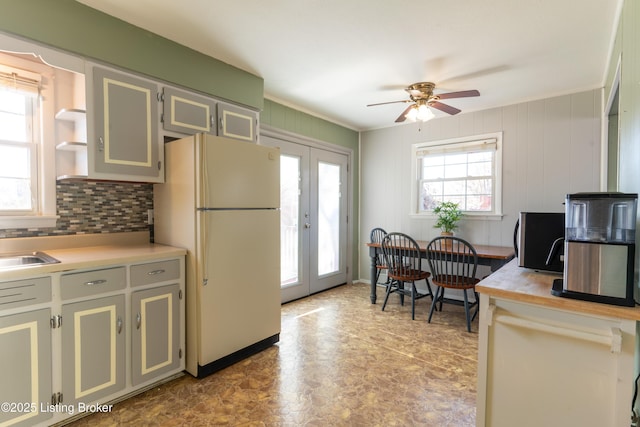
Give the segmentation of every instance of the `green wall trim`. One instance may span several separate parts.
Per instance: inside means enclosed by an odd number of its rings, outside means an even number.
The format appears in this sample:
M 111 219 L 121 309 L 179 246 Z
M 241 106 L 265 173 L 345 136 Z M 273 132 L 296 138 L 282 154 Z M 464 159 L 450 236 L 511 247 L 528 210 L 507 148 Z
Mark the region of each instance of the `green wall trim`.
M 323 141 L 337 144 L 352 149 L 357 153 L 358 150 L 359 132 L 283 105 L 265 98 L 263 111 L 261 112 L 260 119 L 261 123 Z
M 17 35 L 93 59 L 104 62 L 247 106 L 260 111 L 263 107 L 264 80 L 259 77 L 169 40 L 71 0 L 3 0 L 0 16 L 0 30 Z

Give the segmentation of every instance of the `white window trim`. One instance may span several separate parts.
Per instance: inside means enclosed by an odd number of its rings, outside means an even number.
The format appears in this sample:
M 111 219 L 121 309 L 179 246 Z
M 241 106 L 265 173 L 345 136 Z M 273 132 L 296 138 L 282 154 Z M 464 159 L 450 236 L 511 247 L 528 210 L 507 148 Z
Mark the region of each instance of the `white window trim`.
M 58 217 L 56 213 L 56 180 L 55 157 L 55 138 L 56 132 L 54 119 L 55 113 L 54 97 L 53 78 L 50 68 L 36 63 L 16 58 L 11 60 L 10 65 L 39 73 L 48 84 L 43 84 L 40 93 L 40 99 L 45 99 L 50 102 L 40 102 L 40 116 L 37 120 L 38 144 L 36 150 L 38 157 L 37 175 L 38 195 L 35 212 L 31 214 L 0 214 L 0 229 L 33 228 L 52 228 L 56 226 Z
M 433 213 L 418 211 L 418 181 L 417 177 L 418 171 L 418 152 L 425 148 L 443 145 L 463 144 L 484 139 L 490 139 L 492 138 L 496 140 L 495 163 L 495 180 L 494 184 L 495 188 L 493 196 L 495 202 L 493 212 L 489 213 L 485 212 L 474 212 L 464 211 L 465 219 L 469 219 L 498 220 L 502 218 L 502 132 L 491 133 L 424 142 L 412 144 L 411 161 L 411 186 L 410 209 L 409 216 L 415 218 L 436 218 Z

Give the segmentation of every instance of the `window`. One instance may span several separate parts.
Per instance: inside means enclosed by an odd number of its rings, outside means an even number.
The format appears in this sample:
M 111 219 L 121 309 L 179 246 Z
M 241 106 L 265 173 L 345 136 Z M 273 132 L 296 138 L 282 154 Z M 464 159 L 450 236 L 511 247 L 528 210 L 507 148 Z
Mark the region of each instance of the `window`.
M 43 82 L 52 80 L 51 67 L 32 60 L 26 60 L 22 57 L 0 53 L 0 229 L 54 227 L 56 223 L 55 206 L 55 147 L 50 141 L 56 133 L 52 126 L 53 120 L 53 100 L 54 92 Z
M 501 215 L 501 133 L 492 134 L 413 144 L 414 173 L 412 197 L 412 212 L 416 214 L 430 214 L 437 204 L 443 201 L 456 202 L 466 214 L 477 215 Z
M 15 73 L 9 74 L 0 71 L 0 195 L 0 210 L 4 214 L 34 214 L 37 210 L 38 191 L 37 180 L 37 134 L 34 129 L 37 124 L 37 82 L 25 84 L 25 79 Z

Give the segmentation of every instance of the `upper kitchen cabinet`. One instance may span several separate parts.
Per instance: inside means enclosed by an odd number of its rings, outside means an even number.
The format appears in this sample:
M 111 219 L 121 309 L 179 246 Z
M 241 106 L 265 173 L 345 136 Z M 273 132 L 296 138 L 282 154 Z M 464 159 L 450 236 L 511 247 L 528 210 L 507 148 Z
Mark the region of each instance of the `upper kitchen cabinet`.
M 230 104 L 220 102 L 218 105 L 218 135 L 230 138 L 243 140 L 253 142 L 257 142 L 258 118 L 258 112 Z
M 209 133 L 215 135 L 217 130 L 215 125 L 216 115 L 216 100 L 188 92 L 169 87 L 164 87 L 162 94 L 163 107 L 162 124 L 164 130 L 176 132 L 182 134 Z
M 87 101 L 88 165 L 90 178 L 125 181 L 150 182 L 164 182 L 164 157 L 163 142 L 159 139 L 157 121 L 159 116 L 157 83 L 135 76 L 93 65 L 86 67 L 87 77 Z

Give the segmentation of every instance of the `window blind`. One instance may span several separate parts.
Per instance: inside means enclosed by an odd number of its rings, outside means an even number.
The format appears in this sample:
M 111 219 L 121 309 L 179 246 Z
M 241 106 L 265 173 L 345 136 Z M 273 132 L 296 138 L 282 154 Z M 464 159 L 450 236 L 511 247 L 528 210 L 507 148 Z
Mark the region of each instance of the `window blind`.
M 466 152 L 493 151 L 497 150 L 497 138 L 489 138 L 459 143 L 423 146 L 416 151 L 416 155 L 418 158 L 432 155 L 456 153 L 459 152 Z
M 34 73 L 27 72 L 23 70 L 14 69 L 6 66 L 0 65 L 0 90 L 6 90 L 19 92 L 26 95 L 36 96 L 39 94 L 40 86 L 40 76 Z

